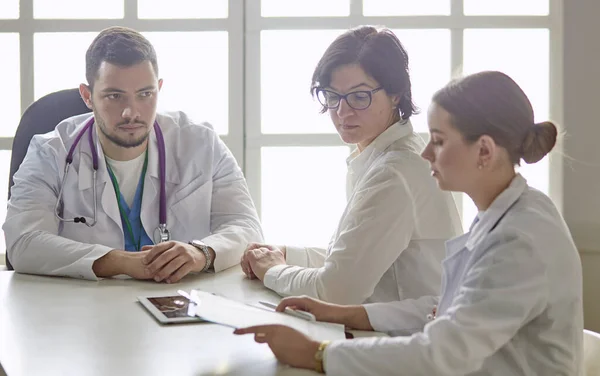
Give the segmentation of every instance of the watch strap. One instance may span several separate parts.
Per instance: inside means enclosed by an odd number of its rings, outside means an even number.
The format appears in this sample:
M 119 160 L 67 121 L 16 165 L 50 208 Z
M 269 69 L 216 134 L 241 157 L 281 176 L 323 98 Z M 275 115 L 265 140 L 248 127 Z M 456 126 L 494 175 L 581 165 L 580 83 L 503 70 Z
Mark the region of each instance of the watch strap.
M 330 343 L 330 341 L 322 341 L 319 346 L 317 351 L 314 356 L 316 363 L 315 367 L 315 371 L 319 373 L 325 373 L 324 366 L 324 352 L 326 348 Z
M 213 260 L 211 254 L 207 245 L 201 242 L 196 240 L 193 240 L 189 242 L 189 243 L 201 251 L 205 256 L 206 262 L 204 267 L 201 272 L 205 272 L 209 270 L 212 266 Z

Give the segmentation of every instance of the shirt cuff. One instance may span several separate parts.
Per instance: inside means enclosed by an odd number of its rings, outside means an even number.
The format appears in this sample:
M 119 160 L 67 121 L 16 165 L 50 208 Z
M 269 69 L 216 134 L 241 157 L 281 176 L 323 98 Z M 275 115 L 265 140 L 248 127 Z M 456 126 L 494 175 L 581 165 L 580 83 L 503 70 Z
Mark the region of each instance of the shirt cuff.
M 283 264 L 284 265 L 278 265 L 274 266 L 267 270 L 265 274 L 263 282 L 266 287 L 277 292 L 278 292 L 277 285 L 277 281 L 279 276 L 281 272 L 287 268 L 291 267 L 291 265 L 287 265 Z
M 335 353 L 336 349 L 341 346 L 343 347 L 344 342 L 348 342 L 348 340 L 338 340 L 336 341 L 332 341 L 325 349 L 323 353 L 323 370 L 325 374 L 344 374 L 338 372 L 340 371 L 344 372 L 343 367 L 340 369 L 336 369 L 335 356 L 330 355 Z
M 424 326 L 428 323 L 427 315 L 431 313 L 433 308 L 437 303 L 437 299 L 431 296 L 427 296 L 416 300 L 411 299 L 399 301 L 364 304 L 365 309 L 370 323 L 375 331 L 384 332 L 392 336 L 409 336 L 417 332 L 423 331 Z
M 305 247 L 291 246 L 286 246 L 286 263 L 289 265 L 293 265 L 297 266 L 308 267 L 308 255 L 307 251 Z
M 365 309 L 370 323 L 372 327 L 375 331 L 385 331 L 383 327 L 388 320 L 389 322 L 389 304 L 385 303 L 372 303 L 370 304 L 364 304 L 363 306 Z
M 104 256 L 108 253 L 114 249 L 108 246 L 100 245 L 95 245 L 92 251 L 85 256 L 78 260 L 74 265 L 73 273 L 68 273 L 72 277 L 77 278 L 97 281 L 103 279 L 97 276 L 96 275 L 93 270 L 93 266 L 94 262 Z M 59 270 L 57 274 L 62 274 Z
M 377 369 L 377 364 L 383 360 L 389 362 L 395 362 L 389 358 L 398 352 L 399 347 L 394 345 L 401 340 L 390 338 L 375 337 L 371 338 L 362 338 L 350 340 L 336 340 L 331 342 L 326 348 L 323 355 L 323 367 L 326 374 L 337 375 L 368 375 L 383 374 L 381 369 Z M 384 374 L 391 374 L 388 371 Z

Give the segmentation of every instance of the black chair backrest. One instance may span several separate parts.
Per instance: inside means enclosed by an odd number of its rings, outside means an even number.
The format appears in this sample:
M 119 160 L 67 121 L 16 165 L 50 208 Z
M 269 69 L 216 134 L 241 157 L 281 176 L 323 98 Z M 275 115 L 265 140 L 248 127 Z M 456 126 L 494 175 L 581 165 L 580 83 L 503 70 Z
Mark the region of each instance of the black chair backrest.
M 78 89 L 68 89 L 49 94 L 41 98 L 30 105 L 22 116 L 14 137 L 11 155 L 11 165 L 10 165 L 8 198 L 10 199 L 10 189 L 14 183 L 13 176 L 19 167 L 26 155 L 30 142 L 34 135 L 47 133 L 55 129 L 56 125 L 66 118 L 92 111 L 87 107 L 81 98 Z M 13 270 L 12 266 L 6 253 L 6 265 L 9 270 Z

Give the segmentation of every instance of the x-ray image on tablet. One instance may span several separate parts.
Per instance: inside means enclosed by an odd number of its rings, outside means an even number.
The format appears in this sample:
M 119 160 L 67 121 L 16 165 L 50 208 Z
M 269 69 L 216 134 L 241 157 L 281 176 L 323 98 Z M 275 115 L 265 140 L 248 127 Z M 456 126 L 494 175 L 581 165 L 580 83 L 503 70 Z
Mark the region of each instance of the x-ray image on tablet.
M 138 297 L 138 301 L 161 323 L 165 324 L 178 323 L 202 322 L 202 320 L 195 315 L 195 304 L 190 302 L 188 299 L 180 295 L 171 295 L 167 296 L 143 297 Z

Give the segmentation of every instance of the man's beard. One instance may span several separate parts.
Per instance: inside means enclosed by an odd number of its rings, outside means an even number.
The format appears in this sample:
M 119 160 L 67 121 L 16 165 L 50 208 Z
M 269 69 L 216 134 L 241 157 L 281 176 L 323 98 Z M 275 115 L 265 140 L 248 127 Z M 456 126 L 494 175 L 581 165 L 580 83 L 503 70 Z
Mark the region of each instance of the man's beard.
M 137 139 L 129 140 L 120 138 L 114 134 L 110 134 L 106 128 L 106 124 L 100 117 L 95 115 L 95 122 L 97 123 L 98 127 L 105 137 L 109 140 L 114 144 L 120 147 L 127 148 L 133 148 L 142 145 L 148 138 L 150 132 L 147 132 L 141 136 Z M 125 125 L 130 123 L 126 122 L 118 125 Z M 142 122 L 138 122 L 138 124 L 146 124 Z

